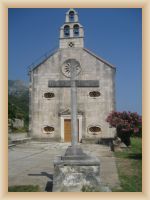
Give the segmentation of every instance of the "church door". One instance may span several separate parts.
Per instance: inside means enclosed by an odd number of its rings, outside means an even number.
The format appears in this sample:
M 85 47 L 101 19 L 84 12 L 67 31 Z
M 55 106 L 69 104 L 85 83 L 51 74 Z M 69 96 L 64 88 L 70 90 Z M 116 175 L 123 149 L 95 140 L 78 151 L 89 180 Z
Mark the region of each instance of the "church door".
M 71 119 L 65 119 L 64 122 L 64 142 L 71 142 Z M 78 121 L 78 133 L 79 131 L 79 119 Z M 78 141 L 79 139 L 79 134 L 78 136 Z

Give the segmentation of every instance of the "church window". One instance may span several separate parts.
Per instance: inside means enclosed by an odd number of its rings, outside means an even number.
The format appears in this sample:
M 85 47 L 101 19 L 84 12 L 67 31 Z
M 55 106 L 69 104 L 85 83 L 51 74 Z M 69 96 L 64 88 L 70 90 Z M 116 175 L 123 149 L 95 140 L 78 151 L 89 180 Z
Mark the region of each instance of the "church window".
M 90 126 L 88 129 L 89 133 L 95 135 L 99 134 L 101 131 L 101 130 L 100 126 L 96 125 L 94 126 Z
M 49 99 L 55 97 L 55 94 L 51 92 L 46 92 L 48 93 L 44 93 L 44 97 Z
M 64 36 L 68 37 L 70 34 L 70 28 L 67 24 L 64 28 Z
M 79 34 L 79 25 L 75 24 L 77 25 L 74 25 L 73 30 L 74 36 L 78 36 Z
M 54 132 L 54 127 L 50 126 L 46 126 L 43 128 L 44 132 L 44 133 L 48 134 L 52 134 L 50 133 Z
M 99 91 L 93 91 L 89 92 L 89 96 L 91 97 L 95 97 L 93 98 L 98 97 L 101 95 Z
M 70 22 L 74 22 L 74 11 L 70 11 L 69 14 L 69 20 Z
M 88 129 L 92 132 L 100 132 L 101 131 L 100 127 L 94 126 L 93 126 Z

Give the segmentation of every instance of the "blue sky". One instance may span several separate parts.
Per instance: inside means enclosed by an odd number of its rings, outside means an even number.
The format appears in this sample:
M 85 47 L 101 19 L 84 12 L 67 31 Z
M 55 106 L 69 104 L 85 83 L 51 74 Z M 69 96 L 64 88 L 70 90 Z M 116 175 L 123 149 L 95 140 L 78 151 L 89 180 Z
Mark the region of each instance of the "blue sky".
M 138 8 L 130 9 L 109 9 L 76 9 L 79 15 L 79 21 L 84 26 L 85 36 L 85 47 L 89 49 L 112 64 L 116 67 L 116 103 L 118 111 L 129 111 L 142 113 L 142 9 Z M 9 43 L 8 53 L 9 57 L 9 79 L 16 80 L 23 80 L 28 83 L 27 67 L 37 59 L 50 50 L 58 47 L 59 41 L 59 29 L 65 20 L 65 14 L 68 9 L 30 9 L 10 8 L 9 11 L 8 25 L 9 35 L 8 37 Z

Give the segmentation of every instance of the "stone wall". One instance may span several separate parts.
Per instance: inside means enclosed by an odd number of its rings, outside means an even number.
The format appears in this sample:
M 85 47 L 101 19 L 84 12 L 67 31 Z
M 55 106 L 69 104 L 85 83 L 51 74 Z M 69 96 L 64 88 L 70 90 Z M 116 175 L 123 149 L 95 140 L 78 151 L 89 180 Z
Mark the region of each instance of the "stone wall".
M 70 88 L 48 88 L 48 80 L 70 80 L 61 73 L 61 67 L 64 62 L 68 59 L 73 58 L 79 61 L 82 69 L 78 77 L 79 80 L 98 80 L 100 84 L 100 88 L 78 88 L 78 112 L 82 112 L 82 138 L 95 139 L 102 137 L 103 138 L 110 138 L 114 136 L 115 132 L 115 128 L 109 128 L 109 124 L 105 120 L 108 115 L 111 111 L 115 109 L 115 69 L 91 54 L 87 51 L 81 48 L 68 48 L 64 49 L 60 49 L 52 56 L 40 65 L 36 67 L 32 72 L 31 70 L 30 79 L 31 79 L 30 86 L 30 133 L 32 137 L 37 138 L 47 138 L 61 140 L 61 122 L 60 118 L 59 113 L 66 110 L 70 110 Z M 97 133 L 93 133 L 89 132 L 90 126 L 99 126 L 101 130 Z M 100 91 L 100 96 L 95 98 L 89 96 L 89 92 L 94 91 Z M 53 127 L 54 130 L 46 134 L 44 130 L 45 126 Z M 45 98 L 44 95 L 47 92 L 54 93 L 54 98 Z

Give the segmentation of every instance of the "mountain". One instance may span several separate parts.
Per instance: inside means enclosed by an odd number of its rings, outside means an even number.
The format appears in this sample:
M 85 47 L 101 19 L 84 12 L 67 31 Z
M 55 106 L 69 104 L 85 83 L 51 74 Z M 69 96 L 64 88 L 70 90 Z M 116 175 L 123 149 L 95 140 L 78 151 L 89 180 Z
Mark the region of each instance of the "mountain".
M 21 80 L 8 80 L 8 94 L 11 95 L 19 95 L 23 93 L 28 92 L 28 86 Z

